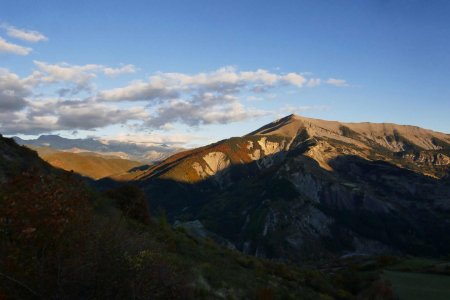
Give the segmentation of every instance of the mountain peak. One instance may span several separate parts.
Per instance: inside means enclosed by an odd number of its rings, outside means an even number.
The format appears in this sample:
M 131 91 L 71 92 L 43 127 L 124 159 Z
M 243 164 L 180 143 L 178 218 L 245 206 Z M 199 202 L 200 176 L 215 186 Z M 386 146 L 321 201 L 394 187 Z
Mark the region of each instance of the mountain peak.
M 295 121 L 304 120 L 309 118 L 305 117 L 304 117 L 300 115 L 293 113 L 291 114 L 290 114 L 274 121 L 275 122 L 280 122 Z
M 293 113 L 289 115 L 283 118 L 287 119 L 299 119 L 303 118 L 299 115 Z
M 289 114 L 291 115 L 286 115 L 288 116 L 281 118 L 284 119 L 299 119 L 302 117 L 296 114 Z
M 274 121 L 248 134 L 247 136 L 258 135 L 279 135 L 292 138 L 296 136 L 298 132 L 303 126 L 302 121 L 304 118 L 295 114 L 291 114 L 289 115 Z
M 371 123 L 367 122 L 355 123 L 348 123 L 310 118 L 305 117 L 294 114 L 289 115 L 274 121 L 250 133 L 246 136 L 264 135 L 267 136 L 275 135 L 294 139 L 301 131 L 306 131 L 309 137 L 324 139 L 331 139 L 357 145 L 359 147 L 367 148 L 367 144 L 376 144 L 392 151 L 402 151 L 412 147 L 419 149 L 430 150 L 439 149 L 450 144 L 450 140 L 447 134 L 421 128 L 416 126 L 400 125 L 389 123 Z

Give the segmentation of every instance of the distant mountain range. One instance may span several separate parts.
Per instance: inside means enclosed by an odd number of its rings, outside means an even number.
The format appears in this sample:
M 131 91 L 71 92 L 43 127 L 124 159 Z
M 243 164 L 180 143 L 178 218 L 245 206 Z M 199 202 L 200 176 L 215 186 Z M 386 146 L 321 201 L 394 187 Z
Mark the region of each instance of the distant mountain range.
M 153 210 L 160 208 L 167 212 L 171 222 L 194 222 L 229 241 L 242 251 L 258 256 L 296 261 L 344 254 L 404 253 L 420 255 L 444 255 L 450 253 L 450 139 L 450 135 L 416 127 L 391 124 L 357 123 L 344 123 L 313 119 L 290 115 L 267 125 L 245 136 L 231 138 L 203 147 L 178 153 L 142 172 L 124 174 L 121 179 L 133 182 L 143 188 Z M 98 181 L 99 186 L 106 182 Z
M 58 150 L 75 153 L 84 152 L 92 152 L 104 155 L 119 157 L 125 159 L 139 161 L 145 163 L 151 163 L 162 160 L 183 149 L 176 147 L 171 147 L 165 144 L 156 144 L 146 145 L 135 143 L 131 143 L 115 141 L 104 141 L 92 138 L 78 139 L 70 139 L 61 137 L 57 135 L 42 135 L 36 139 L 26 140 L 16 137 L 12 138 L 20 145 L 27 145 L 37 147 L 49 147 Z

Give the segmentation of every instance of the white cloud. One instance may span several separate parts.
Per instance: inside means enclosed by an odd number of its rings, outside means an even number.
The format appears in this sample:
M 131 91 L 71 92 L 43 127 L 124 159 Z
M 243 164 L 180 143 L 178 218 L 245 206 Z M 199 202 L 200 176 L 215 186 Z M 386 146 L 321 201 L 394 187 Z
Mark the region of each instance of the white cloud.
M 268 114 L 265 111 L 251 108 L 244 107 L 235 97 L 227 95 L 213 95 L 207 94 L 196 95 L 193 99 L 187 100 L 176 99 L 167 101 L 165 104 L 158 106 L 155 113 L 151 115 L 144 125 L 151 128 L 156 128 L 163 129 L 167 124 L 180 123 L 190 126 L 194 126 L 214 124 L 225 124 L 258 117 Z
M 6 32 L 8 36 L 25 41 L 34 43 L 37 42 L 49 40 L 46 36 L 39 32 L 30 30 L 20 29 L 17 28 L 13 26 L 7 25 L 3 25 L 2 27 L 6 29 Z
M 38 70 L 33 72 L 28 78 L 28 82 L 32 82 L 36 85 L 43 84 L 64 83 L 70 86 L 59 90 L 58 93 L 60 96 L 73 95 L 77 94 L 82 91 L 89 91 L 93 89 L 92 80 L 96 78 L 99 73 L 109 76 L 116 76 L 127 73 L 131 73 L 135 71 L 135 67 L 132 65 L 127 65 L 117 68 L 113 68 L 97 64 L 73 65 L 66 63 L 51 64 L 41 61 L 33 61 Z
M 27 104 L 25 97 L 29 96 L 31 92 L 30 88 L 15 74 L 4 68 L 0 68 L 0 111 L 5 112 L 18 111 L 24 108 Z
M 135 81 L 124 87 L 101 91 L 97 96 L 98 101 L 144 101 L 149 106 L 156 108 L 144 125 L 151 128 L 165 128 L 168 124 L 181 123 L 190 126 L 196 126 L 206 124 L 223 124 L 258 117 L 268 112 L 244 107 L 237 96 L 242 92 L 259 93 L 265 93 L 269 90 L 280 86 L 291 85 L 297 87 L 301 87 L 308 84 L 308 79 L 298 73 L 279 74 L 260 69 L 253 71 L 239 71 L 232 67 L 225 67 L 209 73 L 186 74 L 182 73 L 158 73 L 152 76 L 146 81 Z M 315 79 L 312 83 L 317 83 L 319 79 Z
M 110 105 L 106 105 L 88 101 L 61 101 L 57 99 L 49 99 L 41 101 L 30 101 L 24 110 L 6 116 L 0 115 L 0 123 L 3 133 L 8 134 L 34 134 L 59 130 L 74 130 L 78 129 L 85 130 L 91 130 L 117 124 L 125 124 L 129 121 L 146 119 L 148 115 L 144 108 L 140 107 L 121 109 Z
M 81 103 L 78 105 L 61 105 L 56 112 L 58 116 L 58 124 L 61 128 L 68 129 L 91 129 L 100 128 L 116 124 L 124 124 L 131 120 L 140 120 L 145 119 L 148 115 L 143 108 L 136 108 L 122 109 L 95 103 Z
M 95 72 L 99 70 L 102 66 L 94 64 L 89 64 L 81 66 L 77 65 L 70 65 L 66 63 L 56 64 L 49 64 L 45 62 L 39 61 L 34 61 L 34 63 L 38 68 L 38 69 L 46 74 L 40 79 L 45 82 L 52 83 L 60 81 L 77 83 L 78 84 L 84 84 L 91 79 L 96 77 Z
M 137 81 L 131 82 L 128 86 L 120 88 L 116 88 L 100 92 L 98 96 L 100 100 L 113 101 L 133 101 L 150 100 L 154 100 L 169 99 L 178 97 L 178 91 L 167 86 L 157 80 L 152 80 L 149 82 Z
M 100 92 L 98 98 L 107 101 L 149 101 L 176 98 L 179 94 L 200 91 L 214 92 L 224 94 L 234 94 L 246 89 L 255 92 L 262 92 L 281 84 L 289 84 L 301 87 L 306 83 L 307 79 L 301 75 L 296 73 L 291 73 L 284 75 L 277 74 L 261 69 L 254 71 L 237 72 L 234 67 L 225 67 L 209 73 L 200 73 L 193 75 L 178 73 L 159 73 L 149 78 L 148 81 L 135 81 L 124 87 L 107 90 Z
M 15 44 L 9 42 L 0 37 L 0 52 L 11 53 L 19 55 L 24 56 L 28 55 L 32 50 L 31 48 L 25 47 Z
M 25 111 L 21 111 L 8 114 L 0 114 L 0 126 L 2 130 L 2 134 L 38 134 L 50 132 L 57 129 L 55 125 L 56 120 L 50 116 L 31 116 Z
M 287 83 L 295 85 L 301 87 L 306 81 L 305 77 L 304 77 L 301 75 L 294 73 L 290 73 L 286 75 L 281 77 L 281 80 L 285 81 Z
M 127 64 L 118 68 L 114 68 L 106 67 L 103 68 L 103 73 L 108 76 L 112 77 L 124 74 L 129 74 L 137 72 L 135 66 L 131 64 Z
M 330 78 L 325 82 L 328 84 L 333 85 L 339 87 L 344 87 L 348 86 L 348 82 L 347 84 L 346 80 L 340 79 Z
M 149 132 L 142 133 L 138 133 L 120 132 L 117 134 L 105 137 L 105 139 L 115 141 L 142 144 L 151 146 L 164 144 L 174 146 L 179 146 L 191 143 L 194 141 L 200 141 L 205 140 L 205 137 L 195 135 L 185 134 L 175 134 L 171 135 L 165 134 L 147 133 Z

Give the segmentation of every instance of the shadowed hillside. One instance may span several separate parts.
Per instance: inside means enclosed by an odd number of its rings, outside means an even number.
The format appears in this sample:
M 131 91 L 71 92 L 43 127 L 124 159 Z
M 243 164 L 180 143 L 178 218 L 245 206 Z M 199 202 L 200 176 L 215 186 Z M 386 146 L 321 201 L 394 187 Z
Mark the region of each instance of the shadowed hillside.
M 161 163 L 128 178 L 144 189 L 152 207 L 165 209 L 172 222 L 198 221 L 202 226 L 223 238 L 242 251 L 257 256 L 297 261 L 352 254 L 403 253 L 438 256 L 450 252 L 450 241 L 445 234 L 450 228 L 449 142 L 449 135 L 415 127 L 391 124 L 349 123 L 315 120 L 292 115 L 267 125 L 248 135 L 225 140 L 200 148 L 176 154 Z

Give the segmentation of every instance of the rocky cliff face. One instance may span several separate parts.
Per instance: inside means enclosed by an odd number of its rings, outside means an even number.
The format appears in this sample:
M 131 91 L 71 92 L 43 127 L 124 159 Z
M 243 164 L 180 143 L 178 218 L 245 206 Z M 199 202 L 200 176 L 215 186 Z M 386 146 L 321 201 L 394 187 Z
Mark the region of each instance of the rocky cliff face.
M 450 252 L 450 238 L 447 233 L 450 227 L 450 183 L 447 178 L 449 173 L 450 136 L 416 127 L 390 124 L 343 123 L 310 119 L 292 115 L 267 125 L 243 137 L 225 140 L 208 146 L 177 154 L 134 178 L 145 190 L 153 207 L 164 207 L 171 219 L 183 222 L 200 220 L 206 229 L 232 242 L 238 249 L 259 256 L 279 258 L 296 261 L 332 255 L 342 255 L 348 253 L 375 253 L 398 252 L 416 254 L 440 255 Z

